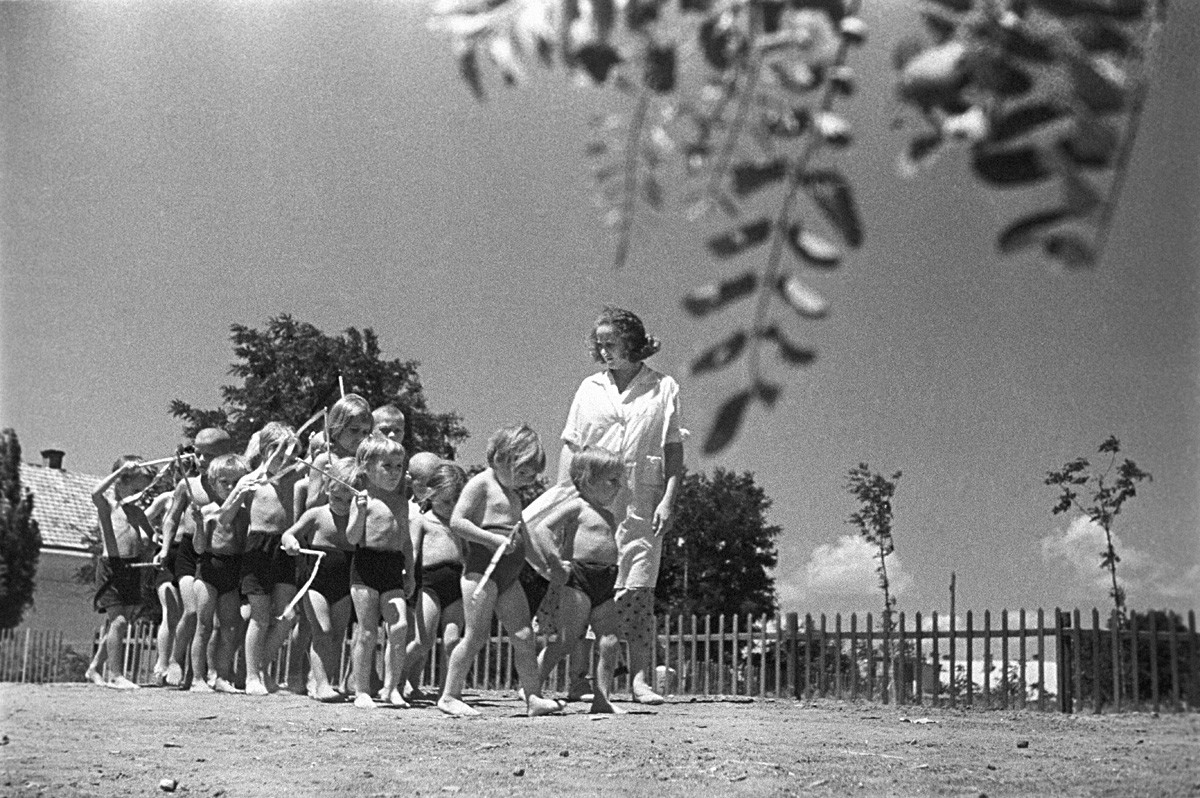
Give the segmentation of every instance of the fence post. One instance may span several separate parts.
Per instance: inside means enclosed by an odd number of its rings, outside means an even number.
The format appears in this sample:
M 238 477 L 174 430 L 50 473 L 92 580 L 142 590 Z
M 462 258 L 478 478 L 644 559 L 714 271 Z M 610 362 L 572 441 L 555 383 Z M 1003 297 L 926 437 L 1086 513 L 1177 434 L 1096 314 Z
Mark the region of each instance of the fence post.
M 1170 612 L 1168 616 L 1169 627 L 1168 632 L 1169 657 L 1172 681 L 1172 698 L 1174 711 L 1182 710 L 1181 699 L 1179 661 L 1177 646 L 1178 639 L 1177 635 L 1178 617 L 1175 612 Z
M 873 641 L 873 621 L 872 614 L 868 612 L 865 619 L 866 648 L 867 664 L 867 696 L 868 700 L 875 700 L 875 666 Z
M 1134 611 L 1130 616 L 1130 654 L 1131 668 L 1130 703 L 1132 708 L 1137 709 L 1140 705 L 1141 700 L 1140 693 L 1140 662 L 1138 616 Z
M 1092 621 L 1093 625 L 1092 634 L 1092 666 L 1093 676 L 1092 680 L 1094 692 L 1094 714 L 1100 714 L 1102 710 L 1101 669 L 1100 671 L 1101 651 L 1100 637 L 1101 633 L 1098 609 L 1094 607 L 1092 613 Z
M 1113 710 L 1120 713 L 1122 706 L 1122 670 L 1120 648 L 1122 626 L 1118 612 L 1114 607 L 1110 615 L 1110 644 L 1112 675 Z
M 931 656 L 934 688 L 930 703 L 934 706 L 942 706 L 940 674 L 941 664 L 939 638 L 938 615 L 936 610 L 931 613 Z
M 788 681 L 791 685 L 793 696 L 799 699 L 799 678 L 797 658 L 798 638 L 798 614 L 790 611 L 786 616 L 787 662 L 787 671 Z
M 1188 615 L 1189 645 L 1189 652 L 1191 665 L 1189 671 L 1191 675 L 1190 684 L 1191 689 L 1189 702 L 1192 707 L 1200 707 L 1200 644 L 1200 640 L 1197 636 L 1194 610 L 1189 610 Z
M 949 670 L 948 674 L 950 689 L 949 688 L 950 706 L 953 708 L 957 706 L 957 693 L 958 689 L 956 685 L 957 655 L 956 624 L 956 614 L 952 611 L 949 617 L 949 637 L 948 642 L 949 658 Z
M 1001 615 L 1001 683 L 1002 687 L 1001 700 L 1001 708 L 1008 709 L 1010 705 L 1010 698 L 1013 693 L 1013 685 L 1008 671 L 1009 659 L 1009 637 L 1008 610 L 1004 608 Z M 1024 681 L 1022 677 L 1021 684 L 1022 696 L 1024 693 Z M 1022 660 L 1021 673 L 1023 678 L 1024 664 Z
M 826 697 L 826 689 L 827 685 L 826 670 L 827 628 L 826 614 L 821 613 L 819 630 L 820 638 L 818 648 L 817 696 L 822 698 Z
M 992 709 L 991 680 L 991 671 L 993 670 L 991 646 L 991 625 L 990 610 L 985 610 L 983 635 L 984 651 L 983 694 L 984 709 Z
M 805 620 L 805 639 L 804 662 L 804 694 L 806 698 L 813 698 L 813 692 L 811 675 L 813 656 L 813 620 L 811 614 L 806 613 Z
M 965 672 L 966 676 L 966 705 L 973 708 L 974 702 L 974 685 L 972 676 L 973 662 L 973 614 L 971 610 L 967 610 L 965 620 L 966 626 L 965 630 L 966 638 Z
M 834 669 L 834 683 L 835 697 L 839 699 L 844 698 L 844 687 L 842 675 L 842 649 L 843 645 L 842 628 L 842 620 L 840 612 L 835 614 L 835 647 L 836 651 Z
M 775 639 L 774 676 L 775 695 L 777 698 L 782 696 L 782 668 L 784 653 L 784 619 L 782 615 L 777 613 L 775 617 L 776 628 Z
M 1157 620 L 1155 612 L 1151 610 L 1147 613 L 1149 621 L 1149 658 L 1151 689 L 1151 699 L 1154 712 L 1158 712 L 1160 708 L 1158 660 Z
M 857 644 L 858 640 L 857 621 L 857 613 L 852 613 L 850 617 L 850 649 L 851 671 L 850 675 L 851 679 L 851 699 L 856 701 L 858 697 L 859 681 L 858 652 Z
M 905 639 L 906 635 L 905 622 L 905 614 L 902 610 L 899 614 L 899 620 L 895 661 L 893 665 L 893 673 L 895 704 L 900 705 L 905 704 L 909 680 L 906 665 Z
M 31 630 L 26 627 L 23 650 L 20 682 L 25 684 L 28 669 L 30 648 L 30 636 Z
M 914 646 L 914 689 L 915 693 L 914 700 L 917 705 L 923 705 L 924 664 L 922 615 L 918 610 L 914 617 L 914 635 L 915 639 Z
M 1076 607 L 1072 614 L 1072 628 L 1071 632 L 1072 648 L 1072 689 L 1073 709 L 1084 709 L 1082 655 L 1082 619 L 1080 610 Z

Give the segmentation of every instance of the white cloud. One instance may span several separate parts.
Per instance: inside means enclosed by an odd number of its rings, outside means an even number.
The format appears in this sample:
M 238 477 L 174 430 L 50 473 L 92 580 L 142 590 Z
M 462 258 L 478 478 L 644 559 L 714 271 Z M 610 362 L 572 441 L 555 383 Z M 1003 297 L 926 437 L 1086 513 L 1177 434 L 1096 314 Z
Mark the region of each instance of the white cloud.
M 835 543 L 818 545 L 813 551 L 807 564 L 793 574 L 780 580 L 778 587 L 781 604 L 785 606 L 830 597 L 877 597 L 880 591 L 877 573 L 877 548 L 855 536 L 844 533 Z M 911 588 L 913 578 L 903 570 L 900 558 L 894 553 L 886 558 L 890 593 L 898 595 Z

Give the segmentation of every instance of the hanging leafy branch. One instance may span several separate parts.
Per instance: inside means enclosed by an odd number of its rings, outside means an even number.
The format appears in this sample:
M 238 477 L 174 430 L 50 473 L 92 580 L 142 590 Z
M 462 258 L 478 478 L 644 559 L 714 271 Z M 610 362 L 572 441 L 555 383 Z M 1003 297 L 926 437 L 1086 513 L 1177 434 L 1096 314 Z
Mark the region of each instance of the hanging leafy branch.
M 434 7 L 434 25 L 453 35 L 461 74 L 477 97 L 485 97 L 482 62 L 490 61 L 507 84 L 518 84 L 530 64 L 563 68 L 613 90 L 629 110 L 594 116 L 588 148 L 605 223 L 616 231 L 615 265 L 628 261 L 636 221 L 665 207 L 671 177 L 682 174 L 688 218 L 699 220 L 718 212 L 722 229 L 705 240 L 714 261 L 740 262 L 729 277 L 688 291 L 682 306 L 699 318 L 737 304 L 746 308 L 746 318 L 693 361 L 690 371 L 697 376 L 744 363 L 746 382 L 722 403 L 703 443 L 705 453 L 718 453 L 735 439 L 752 404 L 774 405 L 782 389 L 763 363 L 771 351 L 785 367 L 807 367 L 817 354 L 792 338 L 791 319 L 814 320 L 826 317 L 831 306 L 802 276 L 802 269 L 828 270 L 842 263 L 845 248 L 861 247 L 865 234 L 851 185 L 832 158 L 853 143 L 851 128 L 835 107 L 856 90 L 848 56 L 867 36 L 857 0 L 440 0 Z M 1039 242 L 1047 255 L 1071 266 L 1092 265 L 1101 254 L 1128 163 L 1146 89 L 1151 55 L 1165 18 L 1165 0 L 915 0 L 929 33 L 926 39 L 906 41 L 896 51 L 899 97 L 917 111 L 924 128 L 914 134 L 902 163 L 910 174 L 952 141 L 972 146 L 972 169 L 985 185 L 1008 189 L 1058 181 L 1063 196 L 1059 205 L 1013 221 L 999 236 L 999 249 L 1007 254 Z M 754 265 L 741 265 L 752 252 L 762 258 Z
M 1126 617 L 1125 591 L 1118 581 L 1117 568 L 1120 558 L 1115 549 L 1112 530 L 1116 519 L 1126 501 L 1136 496 L 1137 482 L 1153 480 L 1151 474 L 1140 469 L 1133 460 L 1126 459 L 1118 465 L 1117 460 L 1121 445 L 1116 437 L 1110 436 L 1099 446 L 1098 453 L 1110 455 L 1104 472 L 1088 471 L 1091 466 L 1087 458 L 1076 458 L 1055 471 L 1047 472 L 1045 484 L 1060 487 L 1059 499 L 1052 512 L 1056 515 L 1067 512 L 1074 508 L 1088 516 L 1091 521 L 1101 527 L 1105 533 L 1106 547 L 1100 554 L 1100 567 L 1109 571 L 1111 582 L 1109 594 L 1121 620 Z M 1093 484 L 1085 506 L 1080 500 L 1078 491 Z

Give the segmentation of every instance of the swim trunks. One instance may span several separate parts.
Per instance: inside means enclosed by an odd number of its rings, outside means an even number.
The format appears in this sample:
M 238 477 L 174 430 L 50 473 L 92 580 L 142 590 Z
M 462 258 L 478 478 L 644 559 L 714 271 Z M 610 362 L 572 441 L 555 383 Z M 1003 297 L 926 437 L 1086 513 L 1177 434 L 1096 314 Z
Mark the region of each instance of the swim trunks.
M 130 606 L 139 606 L 142 602 L 142 570 L 130 567 L 141 560 L 135 557 L 125 558 L 101 557 L 95 579 L 96 589 L 93 601 L 94 608 L 103 614 L 109 607 Z
M 404 589 L 405 558 L 402 551 L 379 550 L 364 548 L 360 546 L 354 552 L 351 563 L 351 584 L 363 585 L 376 591 L 381 594 Z
M 462 565 L 457 562 L 444 562 L 428 567 L 422 567 L 422 589 L 432 592 L 443 610 L 462 598 L 461 585 Z
M 266 532 L 252 532 L 247 535 L 242 564 L 240 584 L 242 595 L 270 595 L 277 584 L 296 585 L 296 560 L 282 550 L 281 541 L 282 535 Z
M 518 542 L 515 550 L 502 556 L 489 579 L 497 586 L 498 594 L 503 593 L 516 582 L 525 563 L 525 548 L 523 536 L 519 535 L 514 539 Z M 494 550 L 482 544 L 469 541 L 464 564 L 463 573 L 484 573 L 490 563 Z M 507 536 L 513 531 L 511 526 L 498 525 L 482 527 L 486 530 Z
M 176 583 L 183 577 L 195 577 L 198 563 L 198 556 L 194 550 L 193 535 L 182 535 L 177 537 L 173 545 L 177 546 L 175 560 L 173 569 Z
M 198 555 L 198 561 L 195 578 L 213 586 L 219 596 L 239 590 L 242 554 L 221 554 L 210 552 L 206 552 Z
M 330 547 L 312 547 L 316 550 L 325 552 L 325 556 L 321 559 L 318 572 L 310 587 L 310 592 L 320 593 L 331 606 L 350 595 L 352 552 Z M 301 555 L 298 575 L 307 580 L 317 560 L 312 556 Z
M 579 590 L 587 595 L 593 608 L 597 607 L 614 598 L 615 592 L 615 584 L 619 567 L 615 564 L 607 564 L 576 561 L 572 561 L 570 565 L 570 575 L 566 583 L 567 586 Z

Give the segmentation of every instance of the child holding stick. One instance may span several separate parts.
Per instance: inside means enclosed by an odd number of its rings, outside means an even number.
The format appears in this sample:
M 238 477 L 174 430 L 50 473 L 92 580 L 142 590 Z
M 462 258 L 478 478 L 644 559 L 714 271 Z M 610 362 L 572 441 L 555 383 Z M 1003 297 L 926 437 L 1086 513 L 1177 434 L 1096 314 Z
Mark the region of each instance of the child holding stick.
M 457 464 L 445 463 L 436 467 L 426 481 L 430 509 L 410 520 L 409 528 L 420 573 L 420 591 L 413 601 L 413 635 L 407 646 L 406 659 L 408 663 L 407 684 L 411 685 L 410 698 L 427 699 L 418 687 L 427 656 L 437 638 L 439 626 L 443 629 L 443 662 L 449 657 L 459 641 L 463 624 L 463 609 L 460 579 L 463 565 L 462 549 L 456 537 L 451 534 L 449 526 L 452 512 L 467 481 L 466 473 Z M 421 455 L 416 455 L 411 462 L 416 463 Z
M 570 464 L 570 476 L 580 495 L 556 507 L 530 532 L 535 538 L 557 551 L 566 570 L 566 579 L 559 589 L 559 599 L 554 623 L 558 633 L 540 654 L 540 678 L 544 681 L 563 657 L 583 638 L 589 622 L 596 634 L 599 654 L 591 709 L 592 713 L 621 713 L 611 703 L 609 697 L 618 653 L 617 622 L 614 600 L 618 555 L 615 533 L 616 523 L 609 508 L 624 484 L 624 464 L 619 456 L 602 448 L 587 446 L 574 455 Z M 551 573 L 558 582 L 564 571 L 551 565 Z
M 347 538 L 350 507 L 356 493 L 352 487 L 357 473 L 354 461 L 348 457 L 333 460 L 329 467 L 328 503 L 308 510 L 282 535 L 281 546 L 287 554 L 297 556 L 303 547 L 324 553 L 319 562 L 308 562 L 309 567 L 319 569 L 302 601 L 313 637 L 309 654 L 311 679 L 309 694 L 313 699 L 324 702 L 338 702 L 344 698 L 333 686 L 332 679 L 340 663 L 341 644 L 345 637 L 351 610 L 350 566 L 354 547 Z
M 305 510 L 323 503 L 327 500 L 327 481 L 321 473 L 327 470 L 332 459 L 344 457 L 355 457 L 359 445 L 372 431 L 374 422 L 370 407 L 364 398 L 356 394 L 347 394 L 334 403 L 327 416 L 324 432 L 325 450 L 317 454 L 311 462 L 318 470 L 311 470 L 303 484 L 305 490 L 303 508 Z
M 96 573 L 96 591 L 93 603 L 97 610 L 107 615 L 107 629 L 100 647 L 87 672 L 88 679 L 94 683 L 119 689 L 133 689 L 139 686 L 127 678 L 123 670 L 125 637 L 130 623 L 141 602 L 141 572 L 134 567 L 140 561 L 143 550 L 148 550 L 151 544 L 152 531 L 142 509 L 135 504 L 121 506 L 121 499 L 146 489 L 154 476 L 140 465 L 140 458 L 127 454 L 115 462 L 111 474 L 97 484 L 92 493 L 93 502 L 96 507 L 101 535 L 102 553 Z M 106 492 L 112 487 L 116 502 L 110 502 Z
M 402 707 L 408 706 L 400 689 L 408 630 L 406 596 L 415 593 L 412 544 L 408 532 L 408 507 L 399 489 L 404 480 L 405 451 L 399 443 L 382 435 L 370 435 L 359 445 L 356 457 L 361 483 L 365 483 L 365 489 L 356 494 L 350 512 L 347 540 L 356 546 L 351 565 L 351 595 L 358 623 L 354 649 L 355 706 L 372 709 L 375 705 L 370 692 L 372 668 L 380 619 L 385 623 L 385 637 L 383 685 L 378 694 L 379 701 Z
M 467 482 L 451 515 L 450 530 L 467 544 L 461 586 L 464 604 L 465 627 L 463 638 L 450 656 L 443 693 L 436 705 L 445 713 L 460 717 L 480 714 L 461 699 L 467 672 L 488 638 L 493 612 L 509 632 L 514 661 L 525 697 L 528 716 L 540 716 L 562 711 L 562 706 L 540 695 L 535 641 L 531 627 L 529 606 L 518 579 L 526 554 L 521 518 L 522 504 L 516 490 L 533 482 L 545 466 L 545 455 L 536 433 L 525 424 L 500 428 L 488 441 L 486 452 L 488 468 Z
M 196 527 L 193 540 L 198 562 L 193 588 L 197 596 L 197 627 L 191 647 L 192 670 L 195 675 L 191 691 L 238 693 L 234 685 L 233 661 L 241 627 L 239 581 L 250 513 L 243 506 L 248 489 L 242 479 L 251 470 L 245 458 L 236 454 L 224 454 L 209 463 L 207 475 L 213 501 L 197 509 L 193 505 Z M 214 614 L 219 625 L 215 664 L 216 678 L 211 686 L 203 679 L 208 670 L 207 649 L 213 630 Z

